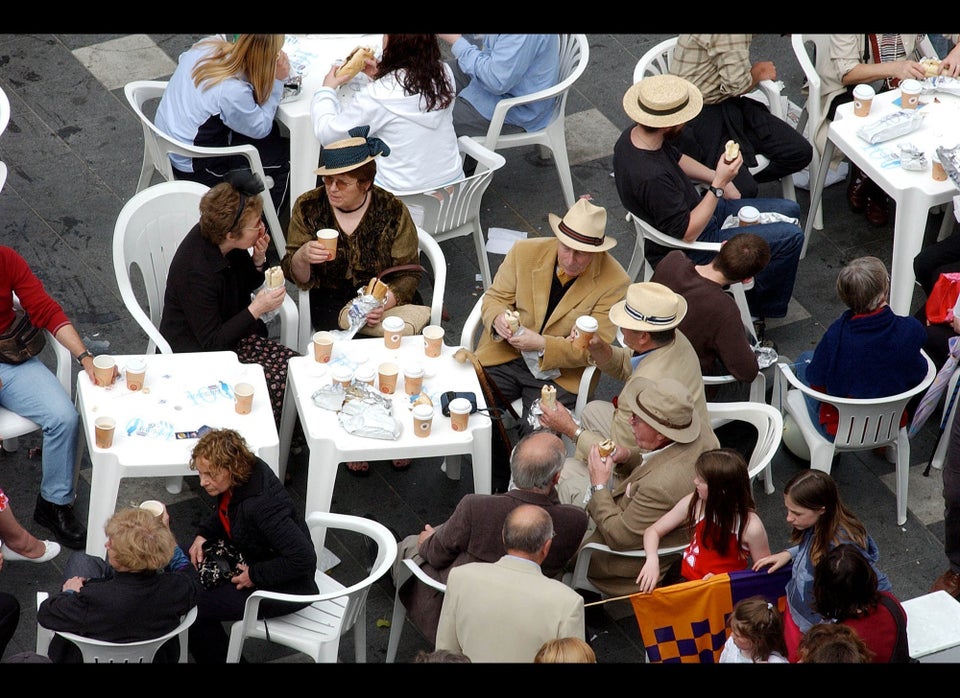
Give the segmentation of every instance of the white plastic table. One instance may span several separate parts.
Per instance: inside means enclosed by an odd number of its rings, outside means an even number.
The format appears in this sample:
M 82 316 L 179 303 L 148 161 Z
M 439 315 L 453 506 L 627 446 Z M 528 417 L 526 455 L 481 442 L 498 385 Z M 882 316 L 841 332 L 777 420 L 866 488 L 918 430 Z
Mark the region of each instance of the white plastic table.
M 823 185 L 836 147 L 890 196 L 896 204 L 891 274 L 890 307 L 899 315 L 910 315 L 914 284 L 913 259 L 921 250 L 929 209 L 951 202 L 953 196 L 960 193 L 951 181 L 934 181 L 930 171 L 930 160 L 938 146 L 951 147 L 960 143 L 960 98 L 940 92 L 926 93 L 921 96 L 921 112 L 924 117 L 923 125 L 914 132 L 873 145 L 856 135 L 859 128 L 899 109 L 899 90 L 890 90 L 874 97 L 870 114 L 866 118 L 853 115 L 853 102 L 841 105 L 829 127 L 827 142 L 812 193 L 809 211 L 816 211 L 822 197 Z M 927 164 L 925 171 L 904 170 L 899 164 L 899 146 L 903 143 L 912 143 L 926 154 Z M 953 225 L 953 212 L 947 211 L 941 231 L 941 237 Z M 809 235 L 815 217 L 808 214 L 805 235 Z
M 290 140 L 290 160 L 289 199 L 291 210 L 297 198 L 305 192 L 316 187 L 316 170 L 319 161 L 320 143 L 315 135 L 310 115 L 311 101 L 316 90 L 322 86 L 323 80 L 334 61 L 345 58 L 356 46 L 367 46 L 378 52 L 382 44 L 382 34 L 300 34 L 289 35 L 285 47 L 294 70 L 302 66 L 301 95 L 282 100 L 275 117 L 288 128 Z M 340 88 L 342 99 L 349 99 L 352 82 Z
M 907 627 L 908 643 L 911 656 L 923 663 L 931 663 L 956 662 L 960 661 L 960 603 L 945 591 L 941 590 L 901 602 L 907 614 Z
M 146 361 L 144 390 L 133 392 L 127 389 L 122 368 L 131 356 L 115 356 L 121 374 L 111 387 L 94 386 L 83 371 L 78 374 L 76 399 L 92 467 L 86 553 L 103 557 L 105 537 L 104 525 L 116 508 L 120 479 L 128 477 L 162 477 L 196 475 L 189 467 L 190 454 L 199 437 L 178 438 L 178 432 L 195 432 L 202 426 L 234 429 L 244 437 L 252 451 L 278 472 L 279 440 L 262 367 L 258 364 L 241 364 L 234 352 L 215 352 L 136 355 Z M 97 416 L 112 416 L 117 424 L 112 446 L 108 449 L 99 448 L 95 443 L 94 422 Z M 248 382 L 254 385 L 253 410 L 243 416 L 235 412 L 232 387 L 236 382 Z
M 450 419 L 441 415 L 440 395 L 447 390 L 475 392 L 478 408 L 485 408 L 485 403 L 476 374 L 470 362 L 462 364 L 452 358 L 457 348 L 444 345 L 440 358 L 428 358 L 424 355 L 422 335 L 403 337 L 399 350 L 386 350 L 383 338 L 364 338 L 335 343 L 330 364 L 321 364 L 315 361 L 311 347 L 305 356 L 290 358 L 284 406 L 283 443 L 288 444 L 293 425 L 293 412 L 291 406 L 295 404 L 309 448 L 309 455 L 305 512 L 320 511 L 329 512 L 339 463 L 471 454 L 475 493 L 491 494 L 491 452 L 492 420 L 480 412 L 471 414 L 467 431 L 457 432 L 450 427 Z M 336 412 L 316 406 L 311 396 L 322 386 L 330 385 L 333 369 L 340 365 L 376 367 L 388 360 L 396 362 L 401 368 L 409 362 L 419 362 L 424 368 L 423 392 L 430 396 L 435 406 L 431 435 L 425 439 L 414 435 L 409 396 L 404 391 L 402 374 L 398 379 L 397 390 L 393 397 L 393 415 L 401 424 L 400 439 L 392 440 L 352 435 L 343 428 Z M 460 477 L 460 458 L 446 460 L 446 473 L 452 480 Z

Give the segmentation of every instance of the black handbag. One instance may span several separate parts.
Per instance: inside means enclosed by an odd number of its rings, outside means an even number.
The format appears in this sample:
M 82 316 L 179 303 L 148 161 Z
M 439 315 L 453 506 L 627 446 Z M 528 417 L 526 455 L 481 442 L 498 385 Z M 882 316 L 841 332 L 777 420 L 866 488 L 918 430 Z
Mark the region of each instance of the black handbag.
M 204 542 L 202 547 L 205 559 L 200 563 L 198 570 L 201 584 L 207 589 L 212 589 L 227 583 L 240 572 L 238 565 L 245 563 L 242 553 L 230 542 L 224 540 L 208 541 Z
M 40 353 L 46 344 L 46 336 L 43 330 L 32 325 L 26 312 L 17 308 L 13 321 L 5 332 L 0 335 L 0 362 L 11 364 L 19 364 Z

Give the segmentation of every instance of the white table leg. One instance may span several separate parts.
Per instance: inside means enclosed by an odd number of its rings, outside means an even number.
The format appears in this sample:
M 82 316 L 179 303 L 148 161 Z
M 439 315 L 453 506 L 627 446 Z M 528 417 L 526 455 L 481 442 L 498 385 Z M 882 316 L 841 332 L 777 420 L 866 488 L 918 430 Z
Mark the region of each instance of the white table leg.
M 284 395 L 284 402 L 282 408 L 279 439 L 279 452 L 278 475 L 281 481 L 284 481 L 292 439 L 292 435 L 297 417 L 297 410 L 293 388 L 288 380 Z
M 906 190 L 901 201 L 896 203 L 891 271 L 890 307 L 897 315 L 910 315 L 915 279 L 912 262 L 921 249 L 929 210 L 924 197 L 912 194 L 910 190 Z
M 105 553 L 104 546 L 106 538 L 104 526 L 115 511 L 121 477 L 120 468 L 115 462 L 93 464 L 91 475 L 90 488 L 90 496 L 87 521 L 87 532 L 86 553 L 93 556 L 103 557 Z
M 330 512 L 332 497 L 340 459 L 340 452 L 333 446 L 322 448 L 315 448 L 311 447 L 309 459 L 306 496 L 305 501 L 305 517 L 313 511 Z M 325 528 L 317 530 L 316 542 L 319 546 L 323 546 L 325 535 Z
M 472 451 L 474 482 L 475 493 L 482 494 L 492 494 L 492 425 L 488 422 L 485 426 L 477 427 L 473 433 Z

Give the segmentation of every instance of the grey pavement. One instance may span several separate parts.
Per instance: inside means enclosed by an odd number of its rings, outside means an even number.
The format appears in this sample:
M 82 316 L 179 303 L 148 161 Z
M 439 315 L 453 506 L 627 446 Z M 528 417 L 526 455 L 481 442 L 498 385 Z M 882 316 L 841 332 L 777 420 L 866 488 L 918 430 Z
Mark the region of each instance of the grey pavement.
M 119 210 L 135 192 L 142 156 L 141 128 L 124 100 L 123 84 L 134 79 L 166 79 L 174 68 L 177 55 L 201 35 L 0 34 L 0 85 L 10 98 L 13 118 L 0 139 L 0 157 L 11 171 L 0 197 L 0 241 L 23 254 L 96 353 L 140 353 L 147 339 L 126 313 L 115 282 L 111 256 L 112 233 Z M 841 455 L 832 468 L 843 496 L 880 545 L 880 564 L 902 600 L 923 594 L 945 567 L 940 473 L 922 474 L 935 443 L 937 419 L 932 419 L 912 443 L 909 513 L 905 526 L 895 524 L 894 466 L 872 452 Z M 575 191 L 608 208 L 608 232 L 621 241 L 613 253 L 626 266 L 633 248 L 633 229 L 627 225 L 611 176 L 612 148 L 619 133 L 631 123 L 620 104 L 638 58 L 667 34 L 591 34 L 589 68 L 572 90 L 567 107 L 567 134 Z M 811 348 L 843 308 L 834 291 L 835 273 L 850 258 L 871 253 L 891 263 L 893 220 L 878 229 L 848 210 L 842 183 L 827 188 L 824 195 L 825 231 L 815 231 L 800 269 L 788 318 L 768 324 L 767 335 L 787 358 Z M 331 507 L 336 512 L 374 516 L 403 536 L 446 519 L 461 496 L 473 490 L 469 463 L 460 481 L 447 479 L 434 458 L 417 460 L 407 472 L 394 472 L 387 463 L 374 463 L 372 477 L 357 480 L 340 468 Z M 547 213 L 564 214 L 565 207 L 552 161 L 541 161 L 535 148 L 505 150 L 506 166 L 497 173 L 483 203 L 482 224 L 538 236 L 551 235 Z M 23 607 L 20 625 L 4 656 L 33 649 L 35 640 L 35 591 L 57 591 L 69 549 L 48 564 L 7 563 L 0 574 L 0 589 L 15 594 Z M 636 622 L 626 602 L 613 602 L 588 613 L 588 635 L 602 664 L 643 661 Z M 459 238 L 442 244 L 448 265 L 446 336 L 458 339 L 463 322 L 481 290 L 471 239 Z M 49 533 L 31 519 L 39 481 L 39 460 L 29 455 L 41 442 L 35 434 L 21 438 L 18 451 L 0 456 L 0 480 L 20 521 L 40 538 Z M 180 542 L 191 541 L 196 520 L 208 510 L 210 501 L 191 476 L 179 496 L 167 493 L 160 479 L 124 480 L 117 505 L 153 498 L 167 501 Z M 757 486 L 756 498 L 774 550 L 785 548 L 789 532 L 782 502 L 782 484 L 807 465 L 782 447 L 773 464 L 776 493 L 767 495 Z M 389 580 L 379 582 L 369 596 L 367 612 L 368 663 L 384 662 L 394 590 Z M 786 36 L 760 35 L 754 45 L 755 59 L 774 59 L 791 101 L 802 105 L 802 77 Z M 328 547 L 343 560 L 331 573 L 349 581 L 365 562 L 365 551 L 328 535 Z M 253 662 L 302 662 L 304 657 L 279 646 L 250 643 L 245 654 Z M 307 451 L 291 456 L 291 493 L 303 505 L 307 472 Z M 397 660 L 408 663 L 419 649 L 431 649 L 413 626 L 407 623 Z M 90 460 L 83 458 L 76 510 L 85 519 L 89 497 Z M 341 641 L 340 661 L 353 662 L 353 632 Z M 596 396 L 610 399 L 619 386 L 604 376 Z M 926 241 L 935 239 L 941 215 L 930 215 Z M 798 198 L 806 215 L 808 191 L 798 189 Z M 778 196 L 776 185 L 765 185 L 762 195 Z M 504 258 L 490 254 L 493 272 Z M 918 289 L 913 309 L 923 301 Z

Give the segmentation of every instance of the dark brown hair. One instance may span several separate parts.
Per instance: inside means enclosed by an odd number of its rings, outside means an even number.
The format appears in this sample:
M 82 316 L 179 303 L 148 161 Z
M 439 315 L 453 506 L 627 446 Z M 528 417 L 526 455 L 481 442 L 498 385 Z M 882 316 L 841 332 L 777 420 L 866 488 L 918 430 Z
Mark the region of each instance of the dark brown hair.
M 879 603 L 878 579 L 875 570 L 859 548 L 851 544 L 845 543 L 836 546 L 822 557 L 815 567 L 813 585 L 815 610 L 825 617 L 840 621 L 850 618 L 859 618 L 872 614 Z
M 704 524 L 702 544 L 724 556 L 729 554 L 730 532 L 736 530 L 738 550 L 742 545 L 743 535 L 750 513 L 756 509 L 746 463 L 741 454 L 733 448 L 720 448 L 702 452 L 695 463 L 695 472 L 707 485 L 708 495 L 705 501 L 701 500 L 696 488 L 688 506 L 687 520 L 691 533 L 697 522 L 697 508 L 702 505 Z
M 420 95 L 424 111 L 438 111 L 449 106 L 455 98 L 455 93 L 448 80 L 436 34 L 389 34 L 377 70 L 377 79 L 396 71 L 398 80 L 408 95 Z
M 813 510 L 825 509 L 813 528 L 813 539 L 810 554 L 811 561 L 815 566 L 833 545 L 843 542 L 852 542 L 865 549 L 867 543 L 867 533 L 864 526 L 850 509 L 842 502 L 835 482 L 830 475 L 820 470 L 809 469 L 800 471 L 790 479 L 784 488 L 784 496 L 789 495 L 797 506 Z M 798 543 L 802 540 L 804 532 L 795 528 L 791 534 L 791 543 Z

